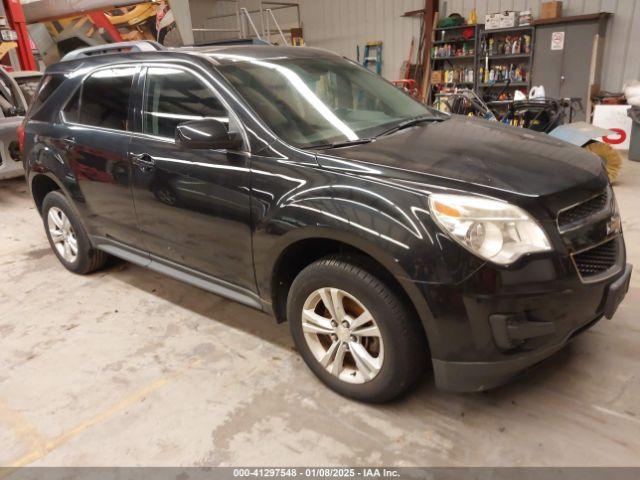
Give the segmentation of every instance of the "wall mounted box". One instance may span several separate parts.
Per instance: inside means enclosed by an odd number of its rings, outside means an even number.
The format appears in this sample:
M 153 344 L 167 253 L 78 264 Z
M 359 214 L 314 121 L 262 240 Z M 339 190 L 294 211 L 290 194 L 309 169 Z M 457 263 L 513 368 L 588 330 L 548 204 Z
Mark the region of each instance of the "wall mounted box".
M 500 14 L 499 28 L 510 28 L 518 26 L 517 17 L 517 12 L 513 11 L 505 11 Z
M 500 14 L 498 13 L 494 13 L 492 14 L 487 14 L 485 17 L 485 30 L 489 30 L 496 29 L 500 28 Z
M 530 10 L 526 10 L 518 13 L 518 25 L 520 26 L 524 26 L 531 25 L 533 18 L 532 19 L 532 14 Z
M 17 41 L 17 37 L 18 38 L 17 34 L 14 30 L 8 29 L 0 29 L 0 39 L 5 42 L 10 42 Z

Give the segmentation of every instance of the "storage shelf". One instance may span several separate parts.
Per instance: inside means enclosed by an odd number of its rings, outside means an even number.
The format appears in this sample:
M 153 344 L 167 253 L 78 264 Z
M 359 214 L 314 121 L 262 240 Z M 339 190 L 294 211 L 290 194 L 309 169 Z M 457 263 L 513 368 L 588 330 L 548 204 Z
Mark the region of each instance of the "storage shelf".
M 458 56 L 440 57 L 433 57 L 434 60 L 445 60 L 464 59 L 473 59 L 476 57 L 473 55 L 466 55 L 462 56 Z
M 487 52 L 480 53 L 477 63 L 477 73 L 479 80 L 477 87 L 480 90 L 493 88 L 510 90 L 523 88 L 527 90 L 531 88 L 531 79 L 534 55 L 535 35 L 536 31 L 534 25 L 522 25 L 515 27 L 492 29 L 488 30 L 484 29 L 479 32 L 479 44 L 487 44 L 490 39 L 500 39 L 499 35 L 506 36 L 515 35 L 523 41 L 523 35 L 529 35 L 531 40 L 529 53 L 505 54 L 496 54 L 492 55 Z M 522 64 L 526 66 L 528 81 L 498 81 L 491 83 L 483 83 L 480 74 L 481 67 L 490 63 L 489 68 L 499 66 L 503 66 L 508 63 L 517 64 Z
M 469 28 L 477 28 L 478 24 L 470 25 L 465 24 L 463 25 L 448 27 L 436 27 L 433 32 L 444 30 L 446 31 L 451 30 L 455 30 Z
M 475 38 L 471 38 L 473 39 L 461 39 L 441 40 L 437 40 L 432 42 L 433 45 L 438 45 L 452 43 L 463 43 L 467 42 L 471 43 L 475 43 Z
M 484 29 L 482 34 L 486 35 L 498 33 L 504 33 L 518 31 L 529 30 L 533 30 L 535 26 L 529 25 L 525 25 L 527 26 L 522 26 L 506 28 L 494 29 Z
M 481 56 L 482 61 L 483 60 L 487 58 L 490 60 L 512 59 L 519 58 L 529 58 L 531 57 L 531 53 L 527 54 L 526 53 L 524 54 L 519 54 L 497 55 L 485 55 Z
M 498 83 L 481 83 L 480 82 L 479 87 L 483 88 L 492 87 L 503 87 L 507 86 L 512 87 L 522 87 L 529 86 L 529 82 L 511 82 L 507 84 L 506 82 L 500 82 Z
M 436 83 L 432 83 L 432 85 L 472 85 L 475 83 L 473 82 L 434 82 Z
M 459 47 L 466 44 L 473 48 L 475 54 L 469 55 L 435 57 L 431 56 L 431 69 L 436 70 L 445 70 L 463 68 L 471 65 L 474 70 L 474 82 L 442 83 L 444 82 L 435 83 L 429 82 L 430 87 L 453 86 L 472 88 L 480 94 L 482 90 L 493 88 L 499 89 L 503 88 L 511 93 L 514 89 L 531 88 L 531 77 L 533 68 L 534 50 L 536 30 L 534 25 L 523 25 L 514 27 L 486 30 L 484 24 L 460 25 L 453 27 L 434 28 L 432 43 L 436 51 L 444 45 L 449 44 L 456 50 L 461 51 Z M 481 67 L 490 61 L 489 68 L 502 66 L 510 62 L 525 65 L 528 81 L 482 83 L 483 78 L 480 74 Z M 483 42 L 487 42 L 491 39 L 501 39 L 500 35 L 505 36 L 520 36 L 523 43 L 525 34 L 530 37 L 531 47 L 529 53 L 500 54 L 492 55 L 482 51 Z M 474 38 L 461 38 L 463 30 L 473 28 L 475 33 Z M 429 98 L 430 102 L 439 95 L 434 88 L 430 88 Z

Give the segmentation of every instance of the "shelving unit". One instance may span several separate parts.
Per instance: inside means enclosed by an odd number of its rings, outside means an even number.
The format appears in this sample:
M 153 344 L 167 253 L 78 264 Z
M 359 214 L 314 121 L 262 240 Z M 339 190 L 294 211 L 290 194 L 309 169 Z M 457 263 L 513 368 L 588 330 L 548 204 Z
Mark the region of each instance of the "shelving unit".
M 471 80 L 466 75 L 448 83 L 444 77 L 441 82 L 432 82 L 429 78 L 429 91 L 428 102 L 436 101 L 447 94 L 439 93 L 442 88 L 446 86 L 453 87 L 457 86 L 475 89 L 477 74 L 478 35 L 479 25 L 459 25 L 461 26 L 438 28 L 434 30 L 433 48 L 431 54 L 431 72 L 438 71 L 445 71 L 465 68 Z M 440 49 L 444 49 L 447 45 L 451 45 L 454 52 L 463 52 L 462 54 L 448 55 L 436 55 Z M 473 34 L 471 38 L 462 38 L 462 31 L 473 28 Z
M 513 89 L 524 88 L 529 91 L 531 87 L 535 36 L 535 27 L 531 25 L 489 30 L 482 28 L 478 34 L 478 50 L 476 63 L 477 92 L 482 98 L 494 88 L 506 89 L 509 96 L 513 95 Z M 518 53 L 491 53 L 499 50 L 498 46 L 507 44 L 506 40 L 515 38 L 520 40 Z M 512 80 L 505 80 L 501 78 L 497 81 L 486 81 L 490 74 L 484 73 L 496 67 L 504 67 L 503 74 L 507 74 Z M 523 72 L 519 76 L 515 73 L 522 70 L 526 71 L 525 80 L 521 79 Z M 525 51 L 525 36 L 529 36 L 528 51 Z M 493 51 L 489 46 L 493 38 Z M 508 44 L 513 48 L 513 43 Z

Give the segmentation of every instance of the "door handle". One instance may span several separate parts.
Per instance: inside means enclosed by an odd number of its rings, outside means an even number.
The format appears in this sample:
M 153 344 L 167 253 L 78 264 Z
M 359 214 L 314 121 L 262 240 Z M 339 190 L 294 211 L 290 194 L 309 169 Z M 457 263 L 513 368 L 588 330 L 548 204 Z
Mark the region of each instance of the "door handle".
M 155 165 L 155 160 L 152 156 L 147 153 L 142 153 L 138 154 L 130 154 L 130 156 L 132 163 L 140 168 L 145 171 L 150 171 L 154 169 Z

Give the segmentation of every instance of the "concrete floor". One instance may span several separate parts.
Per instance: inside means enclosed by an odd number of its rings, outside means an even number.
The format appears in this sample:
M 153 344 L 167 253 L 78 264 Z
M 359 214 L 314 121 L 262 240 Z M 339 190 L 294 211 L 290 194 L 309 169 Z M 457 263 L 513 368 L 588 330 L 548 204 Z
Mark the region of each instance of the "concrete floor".
M 635 274 L 629 295 L 612 321 L 603 321 L 533 372 L 512 384 L 483 394 L 457 395 L 437 392 L 428 378 L 408 397 L 386 406 L 366 406 L 337 396 L 317 381 L 294 352 L 286 325 L 277 325 L 269 316 L 122 261 L 104 271 L 85 277 L 69 274 L 51 253 L 40 221 L 22 180 L 0 182 L 0 466 L 265 465 L 392 465 L 396 466 L 505 465 L 634 465 L 640 464 L 640 274 Z M 627 162 L 616 190 L 623 215 L 630 261 L 640 266 L 640 165 Z

